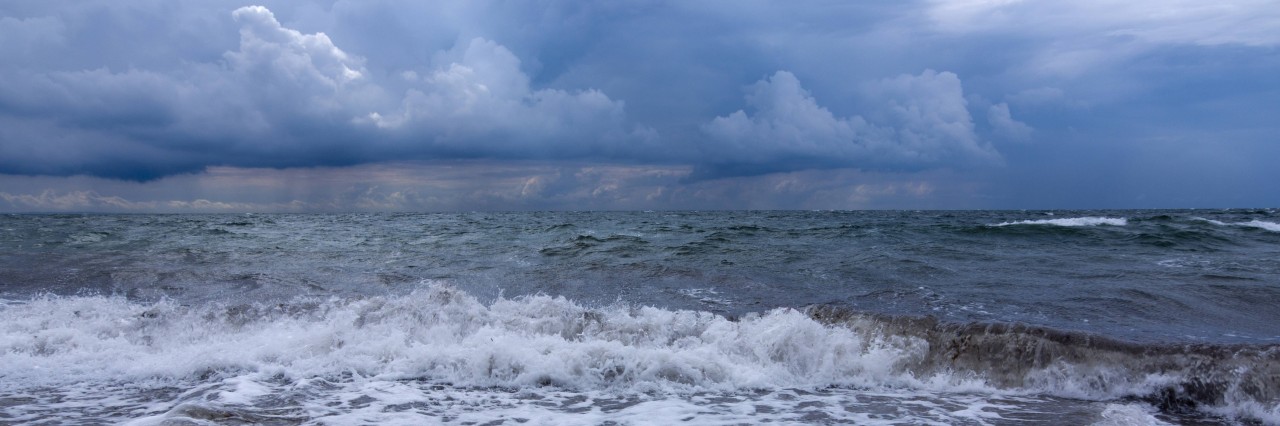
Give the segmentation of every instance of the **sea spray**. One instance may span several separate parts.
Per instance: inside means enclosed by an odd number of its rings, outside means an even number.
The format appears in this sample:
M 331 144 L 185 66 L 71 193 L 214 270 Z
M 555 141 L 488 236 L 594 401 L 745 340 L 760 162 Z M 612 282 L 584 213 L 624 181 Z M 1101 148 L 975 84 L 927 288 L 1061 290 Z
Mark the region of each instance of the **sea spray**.
M 56 393 L 65 386 L 111 396 L 124 383 L 144 383 L 159 389 L 213 387 L 216 407 L 258 407 L 243 416 L 283 410 L 299 415 L 301 408 L 269 398 L 281 394 L 322 392 L 325 388 L 375 399 L 398 397 L 361 392 L 371 381 L 395 388 L 407 382 L 453 389 L 542 389 L 640 401 L 714 393 L 727 395 L 843 389 L 860 392 L 1047 396 L 1099 401 L 1136 400 L 1169 411 L 1202 411 L 1273 422 L 1280 357 L 1276 347 L 1139 345 L 1084 334 L 1010 324 L 943 324 L 927 318 L 883 317 L 819 305 L 803 311 L 781 308 L 732 320 L 709 312 L 672 310 L 621 304 L 592 308 L 561 297 L 525 296 L 486 303 L 450 285 L 432 284 L 405 296 L 295 301 L 291 303 L 183 306 L 166 301 L 142 305 L 116 297 L 49 297 L 4 306 L 0 376 L 5 394 Z M 7 407 L 10 417 L 23 418 L 24 407 Z

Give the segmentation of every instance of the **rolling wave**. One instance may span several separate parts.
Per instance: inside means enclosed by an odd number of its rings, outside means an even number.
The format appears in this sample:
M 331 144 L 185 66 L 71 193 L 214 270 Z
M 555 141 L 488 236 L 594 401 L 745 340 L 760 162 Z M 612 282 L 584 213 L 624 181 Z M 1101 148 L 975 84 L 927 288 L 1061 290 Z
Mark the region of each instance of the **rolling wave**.
M 94 395 L 111 394 L 123 383 L 161 382 L 193 389 L 218 389 L 223 401 L 248 401 L 285 391 L 328 392 L 337 389 L 370 397 L 370 380 L 389 388 L 408 380 L 464 389 L 545 389 L 606 394 L 623 400 L 638 394 L 702 395 L 708 392 L 735 394 L 760 390 L 850 388 L 889 392 L 914 389 L 937 393 L 1037 395 L 1098 401 L 1143 401 L 1166 411 L 1188 410 L 1280 423 L 1280 346 L 1135 344 L 1072 332 L 1008 324 L 944 324 L 928 318 L 876 316 L 830 306 L 776 309 L 733 319 L 707 312 L 618 305 L 592 309 L 562 297 L 529 296 L 484 303 L 456 287 L 434 284 L 408 295 L 326 300 L 300 299 L 289 303 L 187 306 L 165 301 L 145 305 L 116 297 L 49 297 L 0 306 L 0 394 L 95 390 Z M 20 405 L 0 407 L 12 419 L 32 418 Z
M 814 306 L 807 312 L 822 323 L 843 325 L 867 335 L 908 336 L 924 340 L 929 350 L 924 356 L 911 361 L 908 369 L 919 375 L 946 374 L 980 377 L 986 385 L 1004 389 L 1017 389 L 1078 398 L 1107 400 L 1138 399 L 1170 412 L 1202 410 L 1261 420 L 1268 423 L 1280 422 L 1280 345 L 1211 345 L 1139 344 L 1083 333 L 1017 324 L 997 323 L 944 324 L 930 318 L 902 317 L 868 314 L 830 306 Z
M 1218 226 L 1231 226 L 1261 229 L 1274 232 L 1280 232 L 1280 223 L 1271 222 L 1259 220 L 1252 220 L 1245 222 L 1237 222 L 1229 223 L 1216 220 L 1201 218 L 1197 217 L 1193 219 Z
M 1257 228 L 1262 229 L 1273 232 L 1280 232 L 1280 223 L 1269 222 L 1265 221 L 1255 220 L 1250 221 L 1236 224 L 1239 226 Z
M 1074 218 L 1067 218 L 1028 220 L 1008 222 L 1004 222 L 987 226 L 995 227 L 1014 226 L 1025 225 L 1042 226 L 1046 225 L 1051 226 L 1076 227 L 1091 226 L 1126 226 L 1128 222 L 1126 218 L 1098 217 L 1078 217 Z

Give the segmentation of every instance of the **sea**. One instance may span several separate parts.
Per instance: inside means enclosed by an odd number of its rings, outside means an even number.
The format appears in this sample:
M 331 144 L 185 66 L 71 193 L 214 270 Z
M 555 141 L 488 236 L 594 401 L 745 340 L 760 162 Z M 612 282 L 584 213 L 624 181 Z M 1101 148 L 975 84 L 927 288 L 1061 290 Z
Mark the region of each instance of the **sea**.
M 490 212 L 386 214 L 0 214 L 0 424 L 253 425 L 457 424 L 462 425 L 830 424 L 1049 425 L 1280 424 L 1280 210 L 1235 210 Z

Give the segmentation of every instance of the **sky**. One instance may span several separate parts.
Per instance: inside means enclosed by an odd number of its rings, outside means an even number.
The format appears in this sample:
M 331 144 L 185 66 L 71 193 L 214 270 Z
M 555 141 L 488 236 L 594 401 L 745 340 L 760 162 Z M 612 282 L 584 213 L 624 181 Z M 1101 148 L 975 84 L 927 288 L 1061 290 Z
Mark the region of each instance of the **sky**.
M 382 211 L 759 209 L 1038 209 L 1278 207 L 1280 203 L 1280 7 L 1274 0 L 1080 0 L 1067 2 L 1003 0 L 786 1 L 532 0 L 344 1 L 5 0 L 0 12 L 0 212 L 349 212 Z

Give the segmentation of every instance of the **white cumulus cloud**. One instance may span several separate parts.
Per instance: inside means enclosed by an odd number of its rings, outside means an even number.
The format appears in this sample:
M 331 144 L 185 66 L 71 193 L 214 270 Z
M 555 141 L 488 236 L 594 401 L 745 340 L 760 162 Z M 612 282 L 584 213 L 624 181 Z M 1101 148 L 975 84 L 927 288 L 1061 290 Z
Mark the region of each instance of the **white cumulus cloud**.
M 872 169 L 915 169 L 1000 162 L 1000 155 L 976 135 L 958 76 L 952 73 L 927 70 L 919 75 L 904 75 L 877 82 L 867 87 L 871 101 L 884 107 L 866 117 L 859 115 L 840 117 L 820 105 L 791 72 L 781 71 L 750 86 L 746 99 L 750 112 L 742 110 L 714 119 L 702 127 L 709 139 L 708 148 L 717 159 L 711 166 L 726 168 L 724 172 L 749 174 L 808 168 L 850 167 Z
M 521 69 L 521 61 L 508 49 L 490 40 L 475 38 L 439 54 L 435 70 L 405 71 L 400 75 L 411 84 L 397 110 L 370 112 L 356 123 L 370 123 L 394 136 L 406 135 L 419 138 L 415 142 L 460 152 L 475 151 L 474 143 L 481 140 L 491 144 L 492 155 L 579 155 L 602 154 L 620 151 L 636 153 L 644 142 L 651 142 L 657 136 L 650 128 L 628 126 L 623 102 L 611 99 L 601 91 L 591 89 L 572 91 L 553 89 L 532 89 L 529 78 Z
M 225 56 L 232 67 L 243 72 L 257 73 L 275 79 L 286 79 L 302 84 L 318 84 L 334 88 L 360 78 L 363 73 L 360 59 L 352 57 L 336 46 L 325 33 L 305 34 L 282 26 L 271 11 L 261 6 L 247 6 L 236 10 L 231 14 L 242 26 L 240 32 L 241 37 L 240 50 L 233 52 L 228 52 Z
M 1025 141 L 1030 138 L 1033 130 L 1030 126 L 1013 118 L 1007 103 L 999 103 L 989 107 L 987 117 L 989 123 L 994 130 L 995 134 L 1008 140 L 1017 141 Z

